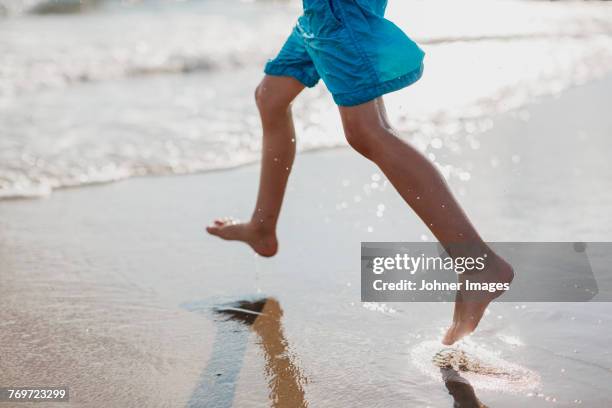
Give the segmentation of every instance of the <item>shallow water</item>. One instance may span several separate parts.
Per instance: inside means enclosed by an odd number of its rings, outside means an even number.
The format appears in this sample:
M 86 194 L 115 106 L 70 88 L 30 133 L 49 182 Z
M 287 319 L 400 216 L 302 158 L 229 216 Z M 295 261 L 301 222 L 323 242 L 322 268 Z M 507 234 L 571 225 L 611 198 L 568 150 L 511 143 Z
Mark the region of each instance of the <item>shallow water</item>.
M 612 402 L 609 392 L 612 371 L 610 303 L 497 303 L 491 306 L 477 332 L 457 347 L 487 365 L 514 375 L 511 379 L 441 371 L 431 360 L 444 347 L 438 342 L 451 317 L 451 303 L 360 303 L 359 241 L 431 241 L 431 236 L 372 165 L 346 149 L 299 156 L 280 226 L 281 252 L 273 259 L 256 258 L 245 246 L 218 241 L 203 235 L 202 224 L 218 215 L 248 215 L 256 187 L 257 166 L 195 176 L 146 178 L 94 188 L 65 190 L 45 200 L 7 201 L 0 203 L 0 309 L 2 313 L 0 336 L 0 381 L 15 384 L 68 384 L 76 406 L 189 406 L 210 397 L 224 407 L 286 406 L 285 401 L 316 407 L 452 406 L 453 398 L 474 398 L 494 407 L 607 406 Z M 470 180 L 449 179 L 483 235 L 491 241 L 609 241 L 609 202 L 610 167 L 604 147 L 612 124 L 605 103 L 612 89 L 612 79 L 570 90 L 558 100 L 550 99 L 516 114 L 490 118 L 493 129 L 482 134 L 480 147 L 455 156 L 445 145 L 436 151 L 453 166 L 470 170 Z M 214 312 L 258 300 L 269 299 L 272 311 L 262 330 Z M 469 134 L 461 131 L 457 143 L 464 146 Z M 457 374 L 469 383 L 457 383 Z M 556 145 L 553 155 L 546 146 Z
M 260 130 L 252 96 L 265 60 L 275 55 L 299 13 L 299 2 L 188 1 L 184 2 L 96 2 L 97 6 L 76 14 L 30 14 L 32 4 L 3 0 L 8 15 L 0 21 L 0 154 L 0 198 L 49 195 L 56 188 L 117 180 L 140 175 L 182 174 L 231 167 L 258 160 Z M 463 127 L 475 132 L 487 128 L 487 122 L 464 124 L 468 121 L 524 105 L 536 96 L 554 94 L 607 73 L 612 67 L 612 6 L 606 2 L 521 2 L 517 1 L 423 2 L 390 1 L 388 15 L 421 44 L 427 53 L 425 77 L 415 86 L 387 98 L 392 119 L 408 137 L 416 137 L 419 145 L 438 144 Z M 322 85 L 300 97 L 295 108 L 300 150 L 345 146 L 335 108 Z M 452 176 L 467 177 L 461 169 L 454 169 Z

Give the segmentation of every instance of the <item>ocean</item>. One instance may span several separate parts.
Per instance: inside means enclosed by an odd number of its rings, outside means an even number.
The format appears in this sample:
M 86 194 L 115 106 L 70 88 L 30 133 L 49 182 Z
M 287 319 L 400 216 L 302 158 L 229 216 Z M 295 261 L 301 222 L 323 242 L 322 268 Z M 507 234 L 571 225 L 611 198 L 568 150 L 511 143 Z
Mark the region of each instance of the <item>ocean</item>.
M 301 11 L 300 1 L 238 1 L 230 0 L 144 1 L 0 0 L 0 198 L 45 197 L 57 189 L 116 181 L 132 177 L 195 173 L 234 167 L 259 160 L 260 126 L 252 94 L 262 75 L 263 64 L 278 51 Z M 465 148 L 478 149 L 478 134 L 491 127 L 490 114 L 519 109 L 530 101 L 603 76 L 612 69 L 612 4 L 605 2 L 550 2 L 507 0 L 493 1 L 395 1 L 389 2 L 387 15 L 427 51 L 425 75 L 419 84 L 386 97 L 391 117 L 403 135 L 436 161 L 448 177 L 469 178 L 469 172 L 434 156 L 441 145 L 458 155 Z M 336 110 L 323 83 L 305 92 L 296 101 L 294 110 L 300 151 L 310 151 L 345 146 Z M 454 142 L 457 133 L 468 134 L 470 142 L 467 148 Z

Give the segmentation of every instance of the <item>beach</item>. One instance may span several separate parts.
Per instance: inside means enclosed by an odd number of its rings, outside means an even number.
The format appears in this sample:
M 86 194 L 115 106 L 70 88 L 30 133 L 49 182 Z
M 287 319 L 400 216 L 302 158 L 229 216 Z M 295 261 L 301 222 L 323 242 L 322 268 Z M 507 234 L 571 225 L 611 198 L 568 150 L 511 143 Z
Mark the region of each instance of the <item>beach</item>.
M 612 190 L 610 95 L 612 91 L 612 2 L 493 0 L 390 1 L 386 15 L 426 51 L 424 77 L 409 88 L 384 96 L 389 116 L 400 137 L 423 153 L 440 171 L 483 238 L 489 242 L 568 242 L 586 258 L 600 292 L 589 302 L 508 302 L 503 296 L 490 306 L 475 333 L 449 348 L 440 343 L 454 311 L 452 302 L 363 302 L 361 283 L 362 242 L 435 243 L 434 237 L 376 167 L 347 146 L 336 107 L 323 83 L 302 92 L 293 105 L 298 154 L 292 171 L 278 229 L 280 251 L 274 258 L 257 257 L 247 245 L 211 237 L 204 228 L 217 218 L 232 216 L 246 221 L 252 213 L 258 186 L 262 131 L 253 95 L 266 61 L 276 55 L 301 11 L 301 2 L 217 0 L 144 1 L 0 0 L 0 400 L 6 387 L 68 387 L 69 402 L 20 402 L 19 407 L 325 407 L 423 407 L 478 406 L 479 401 L 489 407 L 611 407 L 612 354 L 609 346 L 611 317 L 609 256 L 597 251 L 597 242 L 612 242 Z M 528 271 L 516 270 L 515 287 L 529 283 Z
M 60 190 L 46 199 L 0 201 L 0 255 L 1 293 L 0 368 L 2 385 L 70 385 L 70 407 L 117 406 L 194 406 L 215 394 L 219 399 L 200 406 L 297 406 L 326 407 L 451 406 L 452 400 L 431 357 L 443 347 L 438 342 L 451 317 L 452 303 L 410 303 L 369 304 L 360 302 L 359 254 L 361 241 L 421 241 L 433 238 L 374 166 L 347 147 L 298 155 L 279 228 L 280 252 L 274 259 L 256 258 L 246 245 L 219 241 L 205 234 L 204 227 L 213 218 L 226 215 L 249 217 L 257 187 L 258 165 L 249 165 L 230 170 L 183 176 L 145 177 L 91 187 Z M 465 149 L 460 156 L 447 153 L 447 163 L 471 170 L 469 180 L 450 177 L 449 182 L 487 241 L 609 241 L 610 166 L 607 155 L 612 119 L 608 113 L 612 76 L 534 102 L 516 111 L 489 117 L 490 129 L 478 135 L 479 149 Z M 476 333 L 463 343 L 466 349 L 520 368 L 523 379 L 471 378 L 477 398 L 491 407 L 604 406 L 612 402 L 608 387 L 612 374 L 612 358 L 609 347 L 610 304 L 594 303 L 494 303 Z M 280 322 L 270 332 L 215 315 L 216 306 L 265 298 Z M 286 365 L 271 364 L 280 346 Z

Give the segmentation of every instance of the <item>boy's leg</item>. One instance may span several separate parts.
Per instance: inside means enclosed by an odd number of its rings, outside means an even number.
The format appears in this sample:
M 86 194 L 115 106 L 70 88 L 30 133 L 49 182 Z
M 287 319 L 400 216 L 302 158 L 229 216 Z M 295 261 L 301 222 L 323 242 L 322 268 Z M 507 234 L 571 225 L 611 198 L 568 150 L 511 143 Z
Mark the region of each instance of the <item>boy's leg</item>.
M 295 79 L 290 77 L 265 75 L 256 92 L 256 100 L 262 122 L 263 136 L 262 157 L 259 190 L 256 205 L 250 220 L 244 223 L 228 218 L 215 220 L 214 225 L 207 227 L 207 231 L 212 234 L 228 240 L 239 240 L 247 243 L 258 253 L 263 256 L 273 256 L 277 251 L 276 227 L 283 199 L 286 186 L 295 155 L 295 134 L 291 111 L 291 104 L 295 97 L 304 89 L 304 85 Z
M 415 149 L 400 139 L 389 125 L 382 97 L 361 105 L 339 108 L 346 136 L 350 145 L 367 158 L 375 162 L 404 199 L 424 222 L 445 248 L 450 251 L 458 248 L 452 244 L 468 244 L 477 251 L 488 254 L 486 270 L 469 276 L 471 281 L 510 282 L 513 275 L 512 268 L 487 247 L 452 194 L 445 180 L 432 163 Z M 487 295 L 478 292 L 478 299 L 471 299 L 467 292 L 458 290 L 453 322 L 444 339 L 444 344 L 451 344 L 475 329 L 488 305 L 497 295 L 493 294 Z M 467 255 L 455 252 L 451 256 Z

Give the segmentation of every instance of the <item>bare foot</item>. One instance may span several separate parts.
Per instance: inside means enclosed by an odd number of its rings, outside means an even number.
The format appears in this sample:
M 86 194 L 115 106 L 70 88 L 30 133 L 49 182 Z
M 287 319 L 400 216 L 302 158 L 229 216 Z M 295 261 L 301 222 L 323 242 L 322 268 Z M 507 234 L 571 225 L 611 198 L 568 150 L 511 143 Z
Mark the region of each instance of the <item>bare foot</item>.
M 270 257 L 275 255 L 278 250 L 278 244 L 276 236 L 274 232 L 270 233 L 257 228 L 251 222 L 241 223 L 231 218 L 223 218 L 225 219 L 215 220 L 213 225 L 206 227 L 207 232 L 211 234 L 219 237 L 225 240 L 240 241 L 247 243 L 258 254 L 265 257 Z
M 459 274 L 459 282 L 462 282 L 461 289 L 456 294 L 455 306 L 453 318 L 453 322 L 447 331 L 442 341 L 444 345 L 451 345 L 460 339 L 474 331 L 478 325 L 489 303 L 505 292 L 501 289 L 494 292 L 482 291 L 470 291 L 465 289 L 467 279 L 471 283 L 505 283 L 510 284 L 514 277 L 513 267 L 501 258 L 496 256 L 492 261 L 487 261 L 487 267 L 482 271 L 476 273 L 464 274 Z

